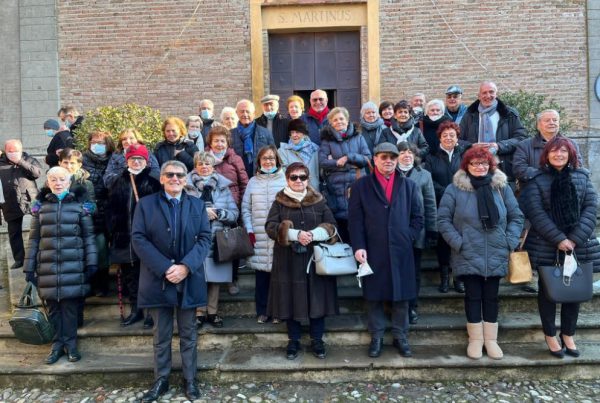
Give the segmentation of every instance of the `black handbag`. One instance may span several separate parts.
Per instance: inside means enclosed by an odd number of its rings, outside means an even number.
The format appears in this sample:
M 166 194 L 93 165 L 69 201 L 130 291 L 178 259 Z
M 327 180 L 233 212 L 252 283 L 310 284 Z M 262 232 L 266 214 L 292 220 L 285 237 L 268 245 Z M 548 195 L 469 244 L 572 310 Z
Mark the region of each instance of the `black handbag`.
M 250 238 L 245 228 L 238 226 L 238 227 L 216 231 L 215 236 L 215 244 L 216 248 L 213 252 L 213 259 L 220 263 L 245 258 L 254 254 L 254 248 L 250 240 Z
M 38 296 L 37 289 L 33 283 L 28 282 L 9 322 L 15 336 L 19 341 L 26 344 L 41 345 L 51 342 L 55 334 L 55 330 L 49 320 L 45 306 Z
M 559 262 L 558 251 L 556 260 L 554 265 L 546 266 L 538 266 L 538 270 L 546 297 L 551 301 L 557 303 L 579 303 L 591 300 L 593 296 L 593 266 L 592 262 L 584 263 L 577 262 L 577 268 L 571 277 L 567 277 L 563 276 L 563 266 Z

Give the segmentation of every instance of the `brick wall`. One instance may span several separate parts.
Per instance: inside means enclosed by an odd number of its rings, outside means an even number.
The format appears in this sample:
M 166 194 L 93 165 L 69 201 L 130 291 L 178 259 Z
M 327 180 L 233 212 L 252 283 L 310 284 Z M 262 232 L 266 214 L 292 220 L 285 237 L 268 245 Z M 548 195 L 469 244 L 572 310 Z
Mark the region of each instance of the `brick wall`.
M 503 91 L 523 89 L 554 97 L 564 108 L 575 122 L 587 125 L 588 108 L 587 93 L 586 0 L 528 0 L 479 1 L 469 0 L 436 0 L 437 11 L 430 1 L 394 0 L 380 0 L 382 99 L 398 100 L 418 91 L 425 92 L 429 99 L 443 96 L 448 85 L 454 83 L 461 85 L 469 102 L 475 99 L 480 81 L 490 79 L 498 84 L 500 96 Z M 465 44 L 473 56 L 466 50 L 461 41 Z

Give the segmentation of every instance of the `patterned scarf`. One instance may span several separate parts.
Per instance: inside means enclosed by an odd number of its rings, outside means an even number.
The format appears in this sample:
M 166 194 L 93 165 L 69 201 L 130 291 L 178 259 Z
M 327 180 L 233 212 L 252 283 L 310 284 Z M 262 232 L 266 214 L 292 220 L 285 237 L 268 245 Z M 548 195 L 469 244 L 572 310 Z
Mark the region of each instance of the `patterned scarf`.
M 480 103 L 478 107 L 479 115 L 479 142 L 488 143 L 492 143 L 496 142 L 496 140 L 491 117 L 496 111 L 499 102 L 495 99 L 491 106 L 484 108 Z
M 284 146 L 293 152 L 307 165 L 310 161 L 315 152 L 319 151 L 319 146 L 312 142 L 308 136 L 304 136 L 304 137 L 297 145 L 293 143 L 291 139 L 287 142 L 289 143 Z
M 253 135 L 255 131 L 256 123 L 255 121 L 251 121 L 253 122 L 246 127 L 245 127 L 239 122 L 237 128 L 243 142 L 244 148 L 244 154 L 246 157 L 248 162 L 252 163 L 254 159 L 254 142 Z

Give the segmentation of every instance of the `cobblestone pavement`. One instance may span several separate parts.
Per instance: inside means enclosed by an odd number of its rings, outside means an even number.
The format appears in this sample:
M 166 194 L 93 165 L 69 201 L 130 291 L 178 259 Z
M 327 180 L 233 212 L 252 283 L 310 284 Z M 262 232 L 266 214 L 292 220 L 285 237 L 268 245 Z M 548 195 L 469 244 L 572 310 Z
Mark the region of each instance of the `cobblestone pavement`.
M 202 398 L 197 402 L 288 402 L 292 403 L 309 402 L 346 402 L 350 401 L 365 402 L 550 402 L 571 402 L 590 403 L 600 401 L 600 380 L 586 381 L 556 381 L 492 382 L 465 382 L 431 383 L 419 382 L 375 383 L 349 383 L 327 384 L 306 383 L 214 384 L 201 384 Z M 0 402 L 43 402 L 118 403 L 139 401 L 143 393 L 140 389 L 120 389 L 100 388 L 93 390 L 69 390 L 11 389 L 0 390 Z M 164 395 L 160 402 L 183 402 L 187 401 L 180 388 L 173 387 Z

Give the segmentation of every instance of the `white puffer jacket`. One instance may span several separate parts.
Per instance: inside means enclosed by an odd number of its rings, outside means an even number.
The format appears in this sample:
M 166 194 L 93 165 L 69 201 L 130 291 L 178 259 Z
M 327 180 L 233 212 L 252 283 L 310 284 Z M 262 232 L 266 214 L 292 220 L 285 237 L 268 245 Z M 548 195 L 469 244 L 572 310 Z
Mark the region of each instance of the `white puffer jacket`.
M 265 230 L 265 224 L 269 211 L 277 193 L 286 186 L 284 171 L 281 169 L 272 174 L 266 174 L 258 173 L 253 177 L 249 181 L 242 200 L 242 215 L 244 226 L 249 233 L 254 233 L 256 238 L 255 251 L 254 255 L 246 259 L 246 264 L 251 269 L 270 272 L 272 267 L 272 260 L 274 241 L 269 238 Z

